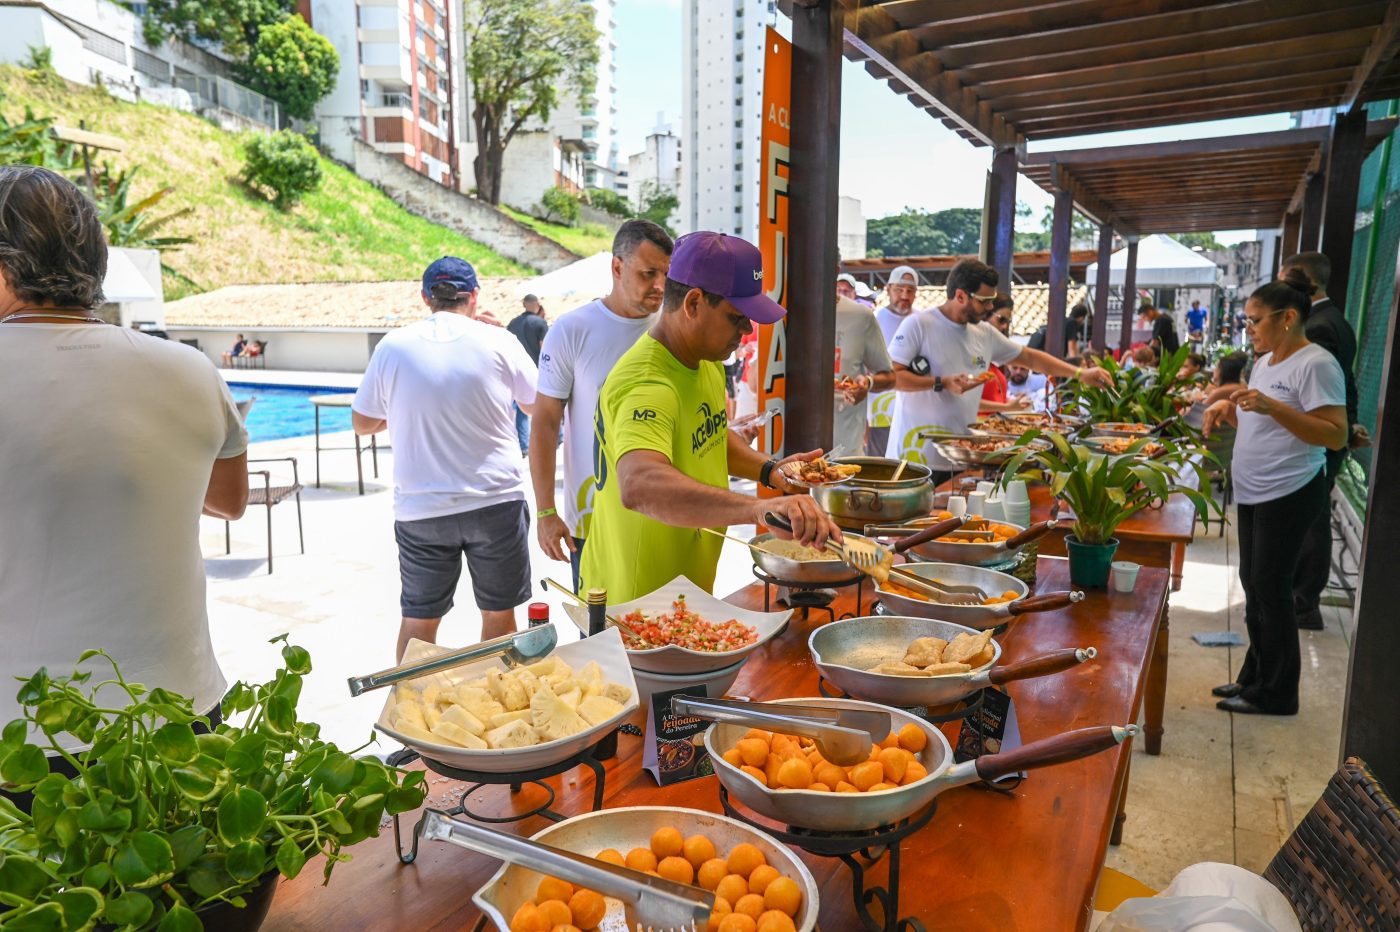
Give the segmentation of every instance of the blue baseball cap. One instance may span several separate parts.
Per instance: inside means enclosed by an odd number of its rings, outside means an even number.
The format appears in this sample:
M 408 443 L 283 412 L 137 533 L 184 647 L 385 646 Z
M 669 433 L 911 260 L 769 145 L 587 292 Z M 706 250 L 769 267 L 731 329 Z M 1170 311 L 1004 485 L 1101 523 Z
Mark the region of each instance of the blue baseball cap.
M 758 248 L 741 238 L 711 231 L 697 231 L 680 237 L 675 242 L 668 273 L 671 280 L 724 297 L 742 314 L 755 323 L 772 324 L 784 317 L 787 311 L 764 293 L 762 257 Z
M 422 280 L 422 294 L 426 297 L 430 297 L 433 286 L 439 283 L 448 283 L 454 285 L 459 293 L 471 292 L 479 287 L 478 278 L 472 265 L 464 259 L 452 256 L 444 256 L 430 264 L 424 272 Z

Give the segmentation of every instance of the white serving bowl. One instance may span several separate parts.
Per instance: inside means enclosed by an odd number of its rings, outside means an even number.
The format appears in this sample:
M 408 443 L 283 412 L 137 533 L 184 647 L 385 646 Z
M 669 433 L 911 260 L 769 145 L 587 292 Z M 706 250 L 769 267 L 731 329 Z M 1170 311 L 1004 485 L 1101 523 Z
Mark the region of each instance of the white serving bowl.
M 706 696 L 713 698 L 723 697 L 737 679 L 745 662 L 745 658 L 730 666 L 719 670 L 702 673 L 680 674 L 663 674 L 640 670 L 634 670 L 635 680 L 641 703 L 647 704 L 654 693 L 663 692 L 701 684 L 706 685 Z

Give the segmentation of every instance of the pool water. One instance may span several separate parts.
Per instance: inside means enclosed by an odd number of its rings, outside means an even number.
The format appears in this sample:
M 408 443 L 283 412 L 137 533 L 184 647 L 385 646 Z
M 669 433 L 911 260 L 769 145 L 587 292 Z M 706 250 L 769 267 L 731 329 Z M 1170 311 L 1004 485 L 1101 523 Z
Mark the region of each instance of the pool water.
M 234 400 L 238 402 L 254 399 L 246 421 L 250 443 L 313 435 L 315 431 L 315 408 L 308 400 L 313 396 L 326 394 L 349 393 L 346 389 L 308 386 L 287 386 L 241 383 L 229 383 Z M 351 429 L 351 412 L 349 408 L 321 407 L 320 430 L 324 433 Z

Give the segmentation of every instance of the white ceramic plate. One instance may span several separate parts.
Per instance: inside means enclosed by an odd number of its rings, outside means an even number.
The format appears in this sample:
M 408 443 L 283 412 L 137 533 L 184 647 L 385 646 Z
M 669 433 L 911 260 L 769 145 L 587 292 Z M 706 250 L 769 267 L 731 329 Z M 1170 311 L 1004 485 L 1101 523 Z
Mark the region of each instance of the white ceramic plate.
M 562 659 L 576 670 L 597 660 L 606 681 L 628 686 L 633 695 L 620 713 L 609 720 L 573 736 L 524 748 L 475 750 L 450 745 L 432 744 L 407 738 L 390 727 L 390 712 L 394 703 L 392 692 L 388 695 L 375 728 L 431 760 L 461 769 L 494 773 L 524 772 L 549 766 L 581 752 L 595 743 L 639 708 L 638 689 L 618 631 L 610 629 L 598 635 L 559 646 L 551 655 Z M 439 673 L 454 685 L 482 677 L 490 668 L 507 669 L 499 659 L 492 658 Z M 411 641 L 404 659 L 412 660 L 448 649 Z
M 732 618 L 755 629 L 758 637 L 754 643 L 734 651 L 716 652 L 698 651 L 671 645 L 647 650 L 626 650 L 634 668 L 654 673 L 673 674 L 709 673 L 733 666 L 777 634 L 792 615 L 792 610 L 764 613 L 737 607 L 705 591 L 686 577 L 680 576 L 653 592 L 628 602 L 608 606 L 608 613 L 621 620 L 633 610 L 649 616 L 670 613 L 677 596 L 684 595 L 688 609 L 710 622 L 721 623 Z M 587 630 L 587 607 L 575 603 L 565 604 L 565 610 L 583 629 Z

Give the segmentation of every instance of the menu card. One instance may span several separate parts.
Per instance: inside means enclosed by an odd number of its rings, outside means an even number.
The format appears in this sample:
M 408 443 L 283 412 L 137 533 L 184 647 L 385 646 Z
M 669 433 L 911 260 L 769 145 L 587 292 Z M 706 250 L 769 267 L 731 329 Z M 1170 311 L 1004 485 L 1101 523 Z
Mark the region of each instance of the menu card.
M 652 694 L 648 708 L 646 734 L 644 740 L 644 768 L 650 772 L 661 787 L 713 774 L 713 766 L 703 742 L 703 734 L 710 724 L 708 720 L 693 716 L 675 714 L 671 708 L 671 698 L 679 695 L 708 698 L 704 683 Z
M 982 705 L 963 719 L 953 759 L 958 762 L 971 760 L 984 755 L 995 754 L 1019 748 L 1023 744 L 1013 700 L 1009 695 L 998 688 L 989 686 L 983 689 Z M 1011 774 L 992 782 L 1018 781 L 1026 776 L 1026 771 Z

